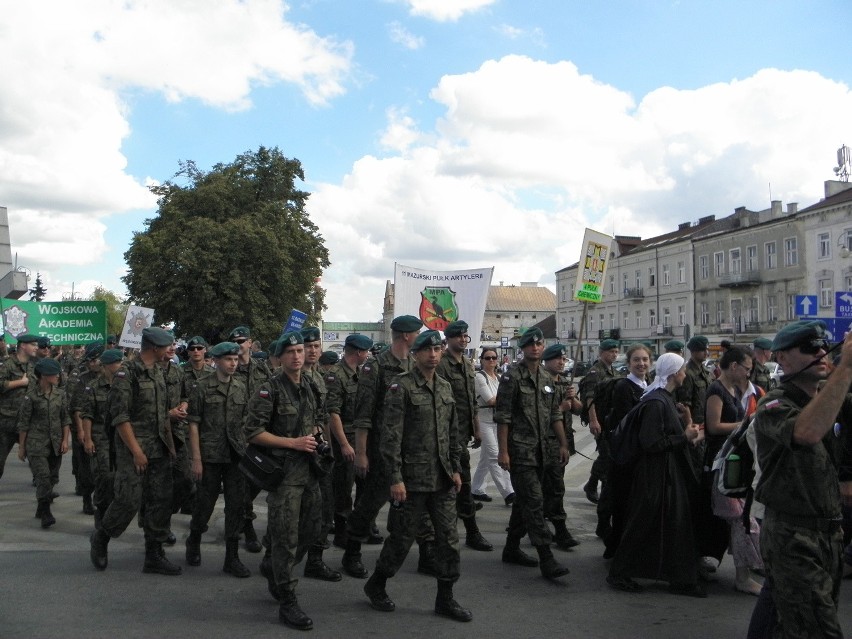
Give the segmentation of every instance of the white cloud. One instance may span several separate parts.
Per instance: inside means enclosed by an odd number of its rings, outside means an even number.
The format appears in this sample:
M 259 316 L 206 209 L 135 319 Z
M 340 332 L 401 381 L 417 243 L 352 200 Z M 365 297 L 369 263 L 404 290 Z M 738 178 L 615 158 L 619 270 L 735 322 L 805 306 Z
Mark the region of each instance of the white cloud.
M 425 17 L 441 22 L 457 20 L 465 14 L 477 11 L 494 3 L 498 0 L 403 0 L 410 8 L 410 14 Z
M 408 49 L 415 50 L 421 48 L 425 43 L 425 38 L 416 36 L 409 31 L 397 20 L 388 25 L 389 36 L 392 41 L 403 46 Z
M 403 153 L 414 144 L 422 139 L 422 135 L 418 129 L 414 120 L 403 110 L 396 108 L 392 108 L 387 111 L 388 124 L 379 141 L 383 148 Z
M 506 38 L 513 41 L 518 40 L 527 39 L 539 46 L 546 46 L 546 42 L 544 32 L 541 28 L 524 29 L 507 24 L 501 24 L 494 28 L 496 32 Z
M 550 283 L 556 270 L 576 261 L 583 229 L 588 226 L 607 233 L 651 237 L 708 214 L 726 216 L 741 204 L 755 210 L 769 207 L 767 185 L 771 180 L 774 198 L 807 206 L 822 197 L 822 181 L 831 178 L 835 148 L 852 137 L 851 124 L 839 122 L 836 113 L 852 112 L 852 91 L 813 72 L 764 70 L 751 77 L 687 91 L 663 87 L 637 101 L 627 93 L 580 73 L 571 62 L 545 63 L 514 55 L 485 63 L 475 72 L 443 77 L 432 92 L 432 98 L 446 109 L 431 133 L 419 131 L 415 142 L 399 134 L 414 127 L 391 109 L 382 140 L 407 140 L 397 145 L 385 143 L 399 154 L 388 158 L 363 157 L 339 185 L 319 184 L 308 204 L 331 250 L 332 265 L 324 279 L 331 308 L 328 320 L 365 318 L 364 299 L 371 299 L 377 316 L 386 278 L 393 279 L 393 262 L 429 267 L 467 268 L 495 265 L 494 281 Z

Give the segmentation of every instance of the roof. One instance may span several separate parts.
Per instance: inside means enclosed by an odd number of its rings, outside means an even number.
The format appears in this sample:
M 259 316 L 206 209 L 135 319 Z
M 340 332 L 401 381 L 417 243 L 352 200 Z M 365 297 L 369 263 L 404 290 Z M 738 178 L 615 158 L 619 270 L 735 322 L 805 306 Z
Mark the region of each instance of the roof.
M 490 286 L 486 306 L 486 312 L 501 311 L 537 311 L 556 312 L 556 296 L 549 288 L 537 286 Z
M 808 213 L 849 202 L 852 202 L 852 188 L 849 188 L 840 192 L 825 198 L 814 204 L 798 211 L 799 214 Z
M 555 314 L 552 314 L 541 321 L 533 325 L 541 330 L 545 339 L 553 339 L 557 337 L 556 332 L 556 318 Z

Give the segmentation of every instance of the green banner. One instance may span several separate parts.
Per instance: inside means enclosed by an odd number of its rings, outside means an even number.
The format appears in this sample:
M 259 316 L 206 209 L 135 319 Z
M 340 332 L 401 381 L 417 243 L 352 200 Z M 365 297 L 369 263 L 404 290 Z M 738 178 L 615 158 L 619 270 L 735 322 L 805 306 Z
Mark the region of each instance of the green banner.
M 53 345 L 63 345 L 84 344 L 98 340 L 106 342 L 107 321 L 106 301 L 39 302 L 8 299 L 0 299 L 0 308 L 2 308 L 2 328 L 8 344 L 16 344 L 18 336 L 28 333 L 48 337 Z

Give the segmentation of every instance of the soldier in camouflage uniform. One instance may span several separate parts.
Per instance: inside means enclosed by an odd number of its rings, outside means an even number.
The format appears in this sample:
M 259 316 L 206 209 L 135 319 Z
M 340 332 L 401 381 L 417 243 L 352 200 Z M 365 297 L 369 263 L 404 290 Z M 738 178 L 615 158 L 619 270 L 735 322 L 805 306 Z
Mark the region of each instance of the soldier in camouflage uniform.
M 469 325 L 461 320 L 449 323 L 444 331 L 447 348 L 438 365 L 437 374 L 450 383 L 456 403 L 456 412 L 458 420 L 461 443 L 460 463 L 462 483 L 457 499 L 457 512 L 466 529 L 466 546 L 479 551 L 490 551 L 494 548 L 481 534 L 476 521 L 476 506 L 471 493 L 470 455 L 467 447 L 470 440 L 480 441 L 475 384 L 475 371 L 472 361 L 463 354 L 470 341 L 467 331 Z
M 380 452 L 380 445 L 384 421 L 384 403 L 386 389 L 392 378 L 411 369 L 413 362 L 410 351 L 423 322 L 414 316 L 404 315 L 394 318 L 391 324 L 392 344 L 390 348 L 379 353 L 375 359 L 364 364 L 359 375 L 355 409 L 356 447 L 355 474 L 365 480 L 363 493 L 359 495 L 354 508 L 347 522 L 347 545 L 342 561 L 343 568 L 350 576 L 363 579 L 368 573 L 361 561 L 361 544 L 370 538 L 371 524 L 387 501 L 389 476 Z M 420 560 L 418 570 L 427 574 L 434 574 L 434 545 L 431 524 L 427 518 L 417 538 L 420 548 Z
M 208 523 L 219 495 L 220 486 L 224 486 L 224 500 L 226 556 L 222 570 L 239 578 L 247 578 L 251 574 L 238 557 L 239 532 L 242 526 L 245 489 L 244 475 L 239 468 L 239 461 L 245 450 L 244 422 L 247 405 L 246 389 L 241 380 L 233 377 L 238 364 L 239 346 L 231 342 L 221 342 L 210 350 L 217 366 L 213 373 L 202 376 L 198 381 L 189 404 L 187 419 L 188 425 L 188 440 L 192 477 L 199 485 L 186 545 L 187 565 L 198 566 L 201 562 L 200 544 L 202 535 L 208 528 Z
M 387 579 L 394 576 L 403 563 L 413 542 L 423 514 L 427 512 L 435 531 L 435 547 L 438 593 L 435 602 L 435 613 L 460 621 L 470 621 L 473 615 L 453 599 L 453 584 L 460 578 L 456 495 L 462 485 L 460 459 L 463 435 L 459 429 L 453 388 L 436 371 L 442 358 L 441 335 L 433 330 L 419 334 L 412 347 L 415 363 L 411 371 L 399 375 L 392 380 L 385 397 L 384 426 L 381 443 L 381 451 L 390 479 L 390 497 L 392 501 L 388 522 L 389 535 L 385 542 L 373 573 L 364 587 L 374 609 L 386 612 L 394 611 L 395 605 L 385 591 Z
M 619 353 L 619 345 L 617 341 L 612 339 L 606 339 L 600 342 L 599 357 L 579 383 L 579 388 L 584 410 L 588 415 L 588 420 L 590 431 L 596 439 L 598 456 L 592 466 L 589 479 L 583 488 L 588 500 L 593 503 L 598 503 L 598 482 L 604 483 L 608 475 L 611 461 L 608 440 L 604 432 L 604 415 L 598 415 L 594 405 L 595 394 L 598 387 L 608 379 L 618 376 L 613 368 L 613 364 Z M 605 532 L 598 526 L 597 535 L 601 536 Z
M 558 438 L 552 430 L 547 430 L 546 462 L 542 479 L 542 489 L 544 501 L 544 517 L 554 525 L 555 532 L 553 540 L 557 547 L 567 550 L 580 544 L 566 527 L 567 515 L 564 508 L 565 486 L 564 482 L 565 464 L 561 463 Z M 562 414 L 569 454 L 575 454 L 575 449 L 572 424 L 574 414 L 579 414 L 582 405 L 577 397 L 573 384 L 563 377 L 563 373 L 567 347 L 561 344 L 555 344 L 546 348 L 542 356 L 545 368 L 553 377 L 558 397 L 557 401 Z
M 17 415 L 19 407 L 26 393 L 28 386 L 34 378 L 35 353 L 36 353 L 38 336 L 31 334 L 24 334 L 17 337 L 17 350 L 0 367 L 0 477 L 2 477 L 6 461 L 11 450 L 18 441 L 17 422 Z
M 753 364 L 750 379 L 753 384 L 760 387 L 765 391 L 769 391 L 771 387 L 771 373 L 765 362 L 770 360 L 771 355 L 772 341 L 765 337 L 761 337 L 754 340 L 753 345 Z
M 104 514 L 100 527 L 92 534 L 90 556 L 93 565 L 99 570 L 105 570 L 108 563 L 108 541 L 124 532 L 144 502 L 145 510 L 142 519 L 146 550 L 143 572 L 178 576 L 182 569 L 168 561 L 162 547 L 169 534 L 172 492 L 172 476 L 171 465 L 175 452 L 168 415 L 168 394 L 160 362 L 167 358 L 173 343 L 173 336 L 158 326 L 143 329 L 140 354 L 134 361 L 125 363 L 114 376 L 110 390 L 107 409 L 116 432 L 116 474 L 113 500 Z
M 356 480 L 354 467 L 355 451 L 354 405 L 358 386 L 358 375 L 361 367 L 366 361 L 373 341 L 365 335 L 353 334 L 345 338 L 343 358 L 326 373 L 325 382 L 328 393 L 326 401 L 335 460 L 333 474 L 334 510 L 334 545 L 345 549 L 347 540 L 346 523 L 353 507 L 352 490 L 356 482 L 363 483 L 360 478 Z
M 852 489 L 850 481 L 839 482 L 839 466 L 848 467 L 850 462 L 847 444 L 852 422 L 852 396 L 848 393 L 852 382 L 852 333 L 846 335 L 840 361 L 829 377 L 825 324 L 820 321 L 799 321 L 786 325 L 775 337 L 771 348 L 785 373 L 785 382 L 761 399 L 754 422 L 757 445 L 757 459 L 762 473 L 754 498 L 766 506 L 760 541 L 769 586 L 777 613 L 777 625 L 773 636 L 786 638 L 843 637 L 838 616 L 838 600 L 842 570 L 841 494 L 848 505 Z
M 94 499 L 95 513 L 95 527 L 100 527 L 103 516 L 113 499 L 113 490 L 116 453 L 114 439 L 115 432 L 108 414 L 108 397 L 114 375 L 120 369 L 124 353 L 119 349 L 110 349 L 99 356 L 101 368 L 97 376 L 90 380 L 83 382 L 83 398 L 80 413 L 83 431 L 83 447 L 89 458 L 95 481 Z
M 56 523 L 50 509 L 52 487 L 57 481 L 63 455 L 69 450 L 71 420 L 68 411 L 66 395 L 58 386 L 61 368 L 54 359 L 44 358 L 33 367 L 37 382 L 29 388 L 21 403 L 17 418 L 17 429 L 19 433 L 18 457 L 22 461 L 28 459 L 36 488 L 37 506 L 36 517 L 41 518 L 41 527 L 46 528 Z
M 268 580 L 270 590 L 280 601 L 279 620 L 292 627 L 305 630 L 313 628 L 313 622 L 301 609 L 296 598 L 295 589 L 298 581 L 294 575 L 294 567 L 304 556 L 309 546 L 317 540 L 321 524 L 321 498 L 318 480 L 312 468 L 311 458 L 317 446 L 316 427 L 319 408 L 319 399 L 314 386 L 302 372 L 304 361 L 304 348 L 301 334 L 297 330 L 282 334 L 275 351 L 282 361 L 282 372 L 262 385 L 250 399 L 245 429 L 247 442 L 267 448 L 267 452 L 277 457 L 286 470 L 283 482 L 267 496 L 272 572 Z
M 83 514 L 94 515 L 94 508 L 92 498 L 96 481 L 91 457 L 85 452 L 85 433 L 82 418 L 82 412 L 88 385 L 98 376 L 101 366 L 99 358 L 104 349 L 102 342 L 96 341 L 86 345 L 80 364 L 70 372 L 68 384 L 66 385 L 69 408 L 74 428 L 74 436 L 72 442 L 72 456 L 79 448 L 81 456 L 76 465 L 77 488 L 83 499 Z
M 690 358 L 686 366 L 686 377 L 682 385 L 676 392 L 676 400 L 688 407 L 695 423 L 699 424 L 699 428 L 703 428 L 705 400 L 706 396 L 706 390 L 713 381 L 713 377 L 703 364 L 708 354 L 709 342 L 705 336 L 695 335 L 688 341 L 687 348 L 690 352 Z
M 524 359 L 501 376 L 495 404 L 495 421 L 498 425 L 498 464 L 510 472 L 515 495 L 502 560 L 507 563 L 533 567 L 539 565 L 542 575 L 550 579 L 566 575 L 570 570 L 556 561 L 550 547 L 552 536 L 544 518 L 544 501 L 541 482 L 547 460 L 549 431 L 554 433 L 558 441 L 559 463 L 567 464 L 569 456 L 558 398 L 553 378 L 540 364 L 544 348 L 544 339 L 540 328 L 530 328 L 518 340 Z M 538 553 L 539 562 L 520 550 L 520 541 L 527 533 Z

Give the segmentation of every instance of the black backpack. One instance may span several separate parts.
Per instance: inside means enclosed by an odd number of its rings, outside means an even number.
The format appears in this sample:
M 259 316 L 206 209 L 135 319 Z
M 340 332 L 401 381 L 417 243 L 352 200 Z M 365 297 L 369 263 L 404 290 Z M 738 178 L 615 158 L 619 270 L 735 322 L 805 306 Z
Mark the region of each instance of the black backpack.
M 597 418 L 599 423 L 605 431 L 610 430 L 617 425 L 609 424 L 611 414 L 613 410 L 614 385 L 624 377 L 608 377 L 597 384 L 595 391 L 594 398 L 591 403 L 595 408 Z

